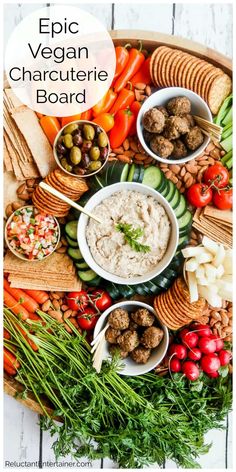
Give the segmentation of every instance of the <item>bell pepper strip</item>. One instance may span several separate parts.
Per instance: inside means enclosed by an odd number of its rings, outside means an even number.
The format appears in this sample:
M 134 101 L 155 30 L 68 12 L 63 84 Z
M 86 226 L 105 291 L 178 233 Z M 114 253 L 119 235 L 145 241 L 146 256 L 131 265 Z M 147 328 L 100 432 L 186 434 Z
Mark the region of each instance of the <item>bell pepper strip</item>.
M 130 82 L 134 86 L 138 83 L 143 83 L 147 85 L 150 85 L 152 81 L 150 73 L 150 66 L 151 56 L 147 58 L 139 70 L 132 78 Z
M 27 310 L 30 312 L 34 313 L 38 308 L 39 310 L 39 304 L 31 297 L 25 292 L 23 290 L 15 288 L 12 288 L 6 279 L 4 277 L 4 289 L 14 298 Z
M 11 338 L 11 336 L 9 332 L 4 328 L 3 329 L 3 338 L 7 340 L 10 340 Z
M 124 109 L 126 110 L 119 110 L 116 115 L 115 118 L 115 122 L 114 126 L 111 131 L 109 136 L 111 148 L 114 149 L 119 147 L 124 141 L 128 135 L 131 128 L 135 120 L 135 115 L 128 109 Z
M 36 112 L 36 114 L 39 120 L 40 119 L 41 119 L 44 115 L 40 113 Z
M 8 365 L 10 367 L 15 369 L 19 369 L 20 368 L 20 364 L 18 360 L 17 360 L 15 355 L 10 352 L 9 350 L 4 347 L 3 349 L 4 359 L 4 363 Z
M 74 121 L 80 120 L 81 118 L 81 113 L 78 114 L 70 116 L 64 117 L 61 118 L 61 126 L 63 127 L 68 124 L 69 124 Z
M 115 102 L 110 110 L 111 115 L 115 115 L 119 110 L 124 109 L 129 107 L 135 99 L 135 95 L 133 91 L 125 88 L 123 89 L 122 89 L 117 98 Z
M 29 318 L 29 314 L 27 310 L 14 298 L 4 289 L 4 305 L 8 308 L 10 308 L 12 312 L 16 315 L 19 315 L 22 320 L 27 320 L 25 319 Z
M 28 290 L 24 290 L 27 294 L 31 296 L 34 300 L 40 304 L 42 304 L 48 300 L 49 298 L 49 296 L 47 292 L 39 290 L 30 290 L 26 289 Z
M 90 109 L 86 110 L 87 111 L 81 113 L 80 119 L 83 120 L 85 120 L 90 121 L 92 117 L 92 109 Z
M 113 81 L 115 81 L 120 75 L 123 71 L 127 64 L 129 59 L 129 53 L 128 48 L 132 46 L 129 44 L 124 45 L 126 46 L 118 46 L 115 48 L 116 60 L 116 68 L 114 77 Z
M 40 124 L 51 145 L 53 145 L 56 137 L 61 128 L 60 122 L 59 121 L 56 117 L 50 116 L 43 116 L 40 120 Z
M 130 80 L 138 71 L 142 65 L 145 60 L 145 56 L 142 52 L 135 48 L 131 48 L 129 54 L 129 59 L 127 63 L 125 68 L 120 76 L 119 76 L 114 85 L 114 91 L 116 92 L 120 92 L 127 84 Z
M 132 136 L 136 134 L 136 129 L 137 117 L 142 105 L 141 102 L 135 101 L 131 104 L 130 109 L 135 117 L 135 119 L 133 123 L 129 132 L 129 136 Z
M 92 109 L 93 113 L 93 117 L 95 117 L 102 113 L 105 113 L 109 111 L 113 105 L 116 100 L 117 96 L 117 94 L 111 89 L 109 89 L 107 93 Z
M 113 115 L 112 115 L 109 113 L 102 113 L 95 118 L 94 117 L 93 122 L 102 127 L 106 132 L 110 131 L 113 127 L 115 122 L 114 119 Z
M 17 374 L 17 371 L 15 369 L 10 367 L 9 365 L 4 362 L 4 365 L 3 366 L 6 373 L 7 371 L 7 374 L 12 376 Z

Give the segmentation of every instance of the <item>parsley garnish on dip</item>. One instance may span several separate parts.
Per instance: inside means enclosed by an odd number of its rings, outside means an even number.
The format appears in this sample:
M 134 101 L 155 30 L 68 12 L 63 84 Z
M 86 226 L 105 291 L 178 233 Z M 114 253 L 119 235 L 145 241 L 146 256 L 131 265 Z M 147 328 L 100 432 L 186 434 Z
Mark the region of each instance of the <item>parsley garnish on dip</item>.
M 27 207 L 19 210 L 15 211 L 8 224 L 7 223 L 6 233 L 9 245 L 13 250 L 24 256 L 29 260 L 41 260 L 53 252 L 57 244 L 59 236 L 58 224 L 53 216 L 41 213 L 35 207 Z
M 124 235 L 125 240 L 127 241 L 131 248 L 135 250 L 137 252 L 142 252 L 147 253 L 145 252 L 150 252 L 151 249 L 150 246 L 141 244 L 136 240 L 138 239 L 142 236 L 144 232 L 142 228 L 140 227 L 134 228 L 131 224 L 123 223 L 118 223 L 116 226 L 116 230 L 122 232 Z

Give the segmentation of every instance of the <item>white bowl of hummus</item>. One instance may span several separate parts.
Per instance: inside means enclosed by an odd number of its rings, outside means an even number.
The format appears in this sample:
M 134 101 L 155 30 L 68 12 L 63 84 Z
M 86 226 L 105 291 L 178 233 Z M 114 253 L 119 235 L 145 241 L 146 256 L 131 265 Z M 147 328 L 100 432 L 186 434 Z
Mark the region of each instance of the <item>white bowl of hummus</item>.
M 80 215 L 77 234 L 80 250 L 84 259 L 92 270 L 105 279 L 118 284 L 126 284 L 133 285 L 146 282 L 160 274 L 168 265 L 174 256 L 178 242 L 178 224 L 174 212 L 165 198 L 155 190 L 142 184 L 125 182 L 115 184 L 105 187 L 92 196 L 84 208 L 95 215 L 101 220 L 102 224 L 95 221 L 84 214 Z

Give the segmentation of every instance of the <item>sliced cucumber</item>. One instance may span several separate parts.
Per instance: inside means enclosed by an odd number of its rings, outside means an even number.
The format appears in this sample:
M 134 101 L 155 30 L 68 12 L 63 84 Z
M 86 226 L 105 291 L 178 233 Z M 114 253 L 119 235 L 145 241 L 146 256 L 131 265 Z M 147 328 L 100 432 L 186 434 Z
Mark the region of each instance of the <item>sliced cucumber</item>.
M 68 236 L 73 240 L 77 241 L 77 232 L 78 220 L 73 220 L 69 222 L 65 225 L 65 231 Z
M 187 243 L 188 245 L 189 239 L 188 235 L 185 235 L 180 237 L 178 245 L 177 250 L 179 250 L 186 246 Z
M 100 276 L 98 274 L 96 278 L 95 276 L 95 279 L 89 281 L 88 279 L 86 283 L 86 284 L 90 286 L 91 287 L 99 287 L 97 286 L 101 285 L 101 280 L 102 280 Z
M 110 171 L 107 175 L 107 185 L 114 184 L 112 183 L 124 182 L 127 180 L 129 169 L 129 164 L 124 164 L 120 162 L 116 161 L 114 166 L 112 167 Z
M 87 282 L 92 282 L 97 276 L 97 274 L 91 269 L 83 271 L 78 271 L 78 275 L 82 281 Z
M 175 210 L 178 206 L 180 201 L 181 195 L 178 189 L 176 187 L 175 189 L 175 193 L 174 193 L 172 198 L 169 202 L 173 210 Z
M 85 270 L 89 269 L 89 268 L 88 264 L 84 261 L 82 262 L 78 262 L 75 264 L 77 268 L 81 270 Z
M 153 280 L 147 282 L 146 281 L 143 285 L 148 289 L 149 293 L 157 295 L 157 294 L 161 293 L 162 290 L 151 281 Z
M 149 292 L 147 288 L 147 287 L 144 286 L 144 284 L 137 284 L 139 285 L 135 285 L 135 292 L 139 294 L 140 295 L 144 296 L 148 294 L 149 294 Z
M 157 167 L 153 166 L 151 166 L 145 169 L 143 178 L 142 182 L 143 184 L 155 189 L 156 189 L 160 186 L 163 179 L 163 174 L 161 170 Z
M 123 297 L 128 298 L 134 295 L 135 293 L 135 289 L 128 285 L 119 285 L 119 290 L 122 294 Z
M 170 286 L 172 282 L 168 278 L 164 277 L 162 274 L 152 279 L 152 282 L 159 287 L 163 289 L 168 289 Z
M 170 188 L 170 181 L 168 180 L 166 180 L 166 186 L 162 193 L 162 196 L 165 197 L 169 194 Z
M 112 297 L 110 298 L 116 299 L 121 297 L 121 295 L 116 285 L 112 283 L 109 283 L 106 287 L 106 289 L 110 295 Z
M 66 235 L 66 239 L 70 247 L 74 248 L 78 248 L 78 244 L 77 241 L 73 240 L 74 239 L 68 238 L 70 237 Z
M 155 189 L 155 190 L 160 193 L 162 194 L 165 190 L 167 186 L 167 182 L 168 182 L 166 178 L 165 178 L 163 174 L 163 179 L 160 185 L 161 186 Z
M 139 165 L 139 172 L 138 183 L 142 183 L 144 175 L 145 170 L 143 166 Z
M 180 196 L 180 200 L 178 206 L 175 210 L 175 214 L 177 218 L 180 218 L 184 215 L 185 211 L 186 213 L 187 205 L 185 197 L 181 194 Z
M 133 182 L 135 171 L 137 174 L 137 170 L 138 172 L 138 176 L 139 174 L 139 172 L 137 168 L 135 164 L 132 164 L 129 170 L 127 181 L 129 182 Z
M 176 188 L 173 182 L 169 180 L 168 183 L 169 181 L 169 191 L 165 198 L 167 198 L 165 199 L 169 202 L 172 200 L 175 193 Z
M 179 218 L 178 219 L 179 230 L 183 232 L 183 231 L 187 230 L 191 226 L 192 220 L 192 215 L 190 211 L 188 210 L 186 210 L 184 214 Z
M 68 254 L 73 260 L 77 262 L 81 262 L 84 261 L 81 253 L 79 249 L 80 248 L 75 248 L 69 247 L 67 253 L 68 251 Z
M 169 267 L 165 269 L 162 273 L 162 275 L 168 279 L 172 279 L 177 277 L 177 275 L 176 271 Z
M 129 163 L 125 164 L 123 171 L 120 178 L 120 182 L 126 182 L 127 180 L 129 169 L 129 164 L 127 164 Z

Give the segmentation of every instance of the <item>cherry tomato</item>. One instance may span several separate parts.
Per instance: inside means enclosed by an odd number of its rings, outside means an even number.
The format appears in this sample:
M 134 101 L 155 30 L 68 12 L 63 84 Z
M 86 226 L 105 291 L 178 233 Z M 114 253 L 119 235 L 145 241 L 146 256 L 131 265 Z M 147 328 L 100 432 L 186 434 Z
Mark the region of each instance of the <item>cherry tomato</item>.
M 218 163 L 217 164 L 210 166 L 205 172 L 203 178 L 205 183 L 208 185 L 214 184 L 214 186 L 218 188 L 222 188 L 227 186 L 229 181 L 229 172 L 222 164 Z
M 199 183 L 195 183 L 197 184 L 194 184 L 188 189 L 187 194 L 187 198 L 190 204 L 198 208 L 203 207 L 210 203 L 212 199 L 213 193 L 211 188 L 210 188 L 205 184 Z
M 233 193 L 232 188 L 231 188 L 223 190 L 215 191 L 213 195 L 213 202 L 216 207 L 222 210 L 228 210 L 232 209 L 233 201 Z
M 82 313 L 78 316 L 77 317 L 77 321 L 79 325 L 80 328 L 87 331 L 92 330 L 95 326 L 97 322 L 98 318 L 98 313 L 96 309 L 92 307 L 88 307 L 84 309 L 83 313 Z
M 102 289 L 97 289 L 88 294 L 91 301 L 91 302 L 100 312 L 104 311 L 112 305 L 112 300 L 108 292 L 107 292 Z
M 78 292 L 72 292 L 68 293 L 67 298 L 67 304 L 70 309 L 78 311 L 83 312 L 84 310 L 88 305 L 89 301 L 87 292 L 83 290 L 82 290 Z

